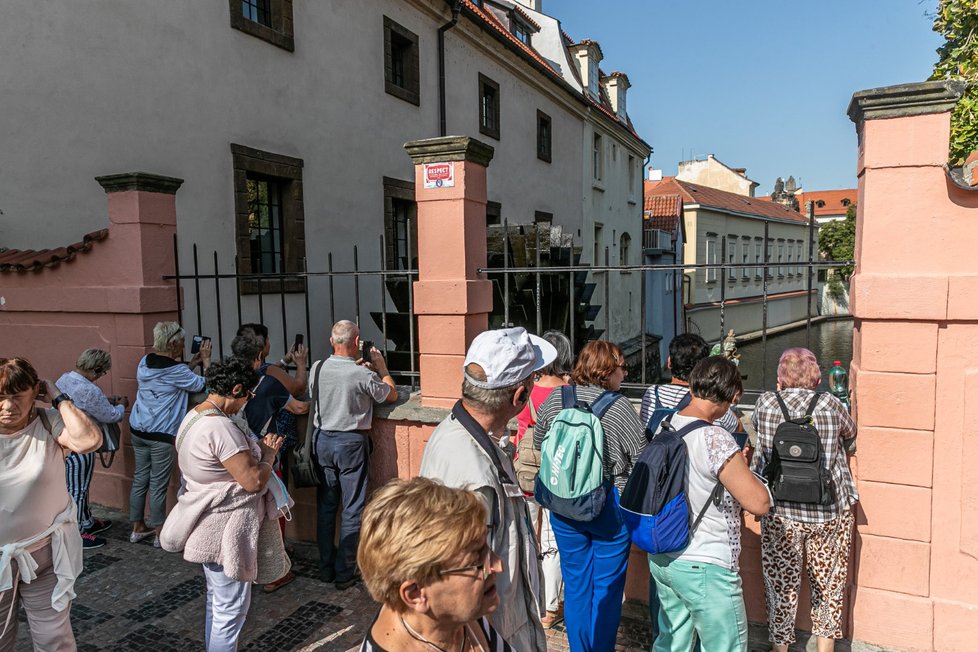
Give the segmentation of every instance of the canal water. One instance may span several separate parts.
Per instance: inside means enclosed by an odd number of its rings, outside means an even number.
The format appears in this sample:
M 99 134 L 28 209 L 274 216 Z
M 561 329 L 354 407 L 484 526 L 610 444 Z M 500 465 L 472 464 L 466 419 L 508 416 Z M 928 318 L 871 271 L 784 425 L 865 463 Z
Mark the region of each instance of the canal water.
M 760 339 L 751 342 L 738 345 L 741 372 L 746 376 L 744 383 L 745 393 L 744 402 L 753 403 L 758 392 L 776 389 L 778 360 L 781 354 L 785 349 L 793 347 L 806 347 L 811 349 L 817 357 L 822 373 L 822 383 L 819 389 L 827 391 L 827 378 L 834 361 L 839 360 L 848 372 L 852 357 L 853 335 L 853 323 L 851 319 L 821 321 L 812 325 L 810 346 L 806 344 L 806 330 L 804 326 L 798 329 L 767 336 L 766 351 Z M 762 379 L 766 370 L 766 382 Z

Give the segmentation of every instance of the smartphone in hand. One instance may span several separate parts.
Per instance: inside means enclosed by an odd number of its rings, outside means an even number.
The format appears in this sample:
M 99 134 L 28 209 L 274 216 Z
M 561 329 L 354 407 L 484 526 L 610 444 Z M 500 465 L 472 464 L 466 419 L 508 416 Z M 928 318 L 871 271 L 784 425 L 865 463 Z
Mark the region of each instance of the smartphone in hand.
M 370 352 L 374 346 L 374 343 L 371 341 L 361 341 L 361 358 L 366 362 L 370 362 L 371 360 Z
M 304 343 L 304 335 L 298 332 L 295 336 L 291 351 L 295 350 Z

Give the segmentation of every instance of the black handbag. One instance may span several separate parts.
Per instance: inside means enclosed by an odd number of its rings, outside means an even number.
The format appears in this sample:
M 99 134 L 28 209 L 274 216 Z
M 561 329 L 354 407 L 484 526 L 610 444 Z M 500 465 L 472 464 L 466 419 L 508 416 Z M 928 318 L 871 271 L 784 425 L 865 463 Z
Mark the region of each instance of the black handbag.
M 314 409 L 309 412 L 304 441 L 293 449 L 293 463 L 290 469 L 290 474 L 293 484 L 296 488 L 313 487 L 318 487 L 321 483 L 318 464 L 312 449 L 314 422 L 315 417 L 319 410 L 319 400 L 318 383 L 323 363 L 321 362 L 313 377 L 311 392 L 314 402 Z
M 116 452 L 120 449 L 121 435 L 121 430 L 118 423 L 99 423 L 102 434 L 102 444 L 96 452 L 98 453 L 100 462 L 104 468 L 108 468 L 112 465 Z

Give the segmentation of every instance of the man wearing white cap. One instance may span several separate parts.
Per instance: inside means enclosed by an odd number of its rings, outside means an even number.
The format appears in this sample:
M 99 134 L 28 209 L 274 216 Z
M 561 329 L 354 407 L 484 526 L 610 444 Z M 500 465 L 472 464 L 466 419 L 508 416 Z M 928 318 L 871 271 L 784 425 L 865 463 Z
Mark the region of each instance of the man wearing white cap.
M 502 448 L 509 445 L 508 423 L 523 409 L 531 391 L 534 372 L 551 363 L 558 355 L 553 346 L 541 338 L 528 334 L 523 327 L 485 331 L 473 340 L 465 357 L 461 400 L 456 403 L 450 416 L 439 424 L 426 445 L 421 464 L 421 475 L 438 480 L 449 486 L 471 489 L 484 498 L 487 507 L 490 549 L 503 561 L 503 571 L 497 578 L 496 587 L 500 600 L 499 608 L 490 616 L 494 628 L 514 649 L 527 652 L 545 652 L 547 645 L 539 614 L 543 611 L 538 551 L 523 492 L 518 485 L 512 463 L 512 452 Z

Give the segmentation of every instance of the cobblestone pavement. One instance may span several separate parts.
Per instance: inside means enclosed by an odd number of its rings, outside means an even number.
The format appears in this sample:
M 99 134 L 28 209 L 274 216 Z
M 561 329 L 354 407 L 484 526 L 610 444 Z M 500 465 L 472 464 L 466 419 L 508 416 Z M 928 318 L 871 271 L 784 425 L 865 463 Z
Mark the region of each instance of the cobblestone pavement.
M 72 605 L 72 622 L 80 652 L 100 650 L 171 652 L 194 652 L 202 649 L 205 585 L 201 566 L 184 562 L 181 556 L 153 548 L 151 538 L 137 544 L 128 543 L 128 524 L 124 514 L 96 508 L 97 516 L 113 520 L 112 528 L 100 534 L 109 542 L 103 547 L 85 553 L 84 571 L 74 587 L 78 596 Z M 342 592 L 319 580 L 314 545 L 295 544 L 294 569 L 298 579 L 272 594 L 266 594 L 256 585 L 241 642 L 241 650 L 293 650 L 339 652 L 357 647 L 378 608 L 361 584 Z M 641 619 L 642 609 L 633 610 L 635 617 L 625 617 L 619 632 L 619 651 L 648 650 L 649 624 Z M 568 651 L 566 636 L 560 625 L 548 633 L 550 651 Z M 16 650 L 31 651 L 29 630 L 22 610 Z

